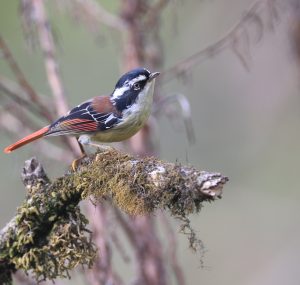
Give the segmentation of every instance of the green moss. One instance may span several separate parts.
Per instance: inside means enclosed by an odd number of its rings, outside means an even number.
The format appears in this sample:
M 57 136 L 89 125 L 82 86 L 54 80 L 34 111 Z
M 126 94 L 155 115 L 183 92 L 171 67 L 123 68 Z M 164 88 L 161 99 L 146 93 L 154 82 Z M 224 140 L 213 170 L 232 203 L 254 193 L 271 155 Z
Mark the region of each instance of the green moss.
M 195 169 L 189 168 L 182 173 L 182 166 L 163 162 L 153 158 L 144 158 L 139 160 L 131 156 L 112 150 L 84 159 L 77 172 L 70 172 L 51 184 L 48 180 L 28 186 L 28 198 L 19 209 L 14 221 L 13 226 L 6 231 L 6 244 L 0 244 L 0 265 L 9 262 L 10 270 L 22 269 L 26 272 L 31 272 L 38 281 L 49 279 L 53 280 L 59 277 L 69 277 L 69 271 L 79 264 L 90 267 L 95 259 L 96 249 L 91 240 L 91 234 L 87 229 L 88 220 L 81 213 L 78 204 L 82 199 L 93 197 L 97 203 L 108 199 L 125 212 L 132 215 L 142 215 L 152 213 L 158 208 L 169 210 L 172 216 L 178 218 L 183 222 L 182 231 L 187 234 L 192 248 L 197 249 L 201 245 L 190 225 L 187 215 L 200 210 L 201 203 L 212 198 L 197 191 L 196 178 L 200 174 Z M 9 284 L 10 280 L 5 271 L 0 277 L 8 280 L 5 284 Z M 156 180 L 152 175 L 160 177 Z
M 140 215 L 152 213 L 157 208 L 166 208 L 170 210 L 172 215 L 176 216 L 180 215 L 185 216 L 189 214 L 200 210 L 200 204 L 194 194 L 195 188 L 190 185 L 186 185 L 186 179 L 180 171 L 181 165 L 167 164 L 162 162 L 154 158 L 143 158 L 143 160 L 137 160 L 132 156 L 112 150 L 108 152 L 98 154 L 94 160 L 91 160 L 87 163 L 82 165 L 79 172 L 74 177 L 78 189 L 82 190 L 82 199 L 92 196 L 100 202 L 104 199 L 110 198 L 116 206 L 131 215 Z M 153 171 L 159 165 L 165 165 L 165 172 L 163 181 L 159 186 L 154 184 L 149 177 L 149 172 Z M 209 196 L 204 199 L 209 200 Z
M 33 186 L 29 189 L 30 194 L 27 199 L 19 209 L 15 220 L 16 224 L 16 231 L 8 231 L 9 238 L 4 248 L 0 250 L 3 257 L 9 256 L 9 261 L 14 267 L 14 269 L 22 269 L 27 273 L 31 272 L 35 277 L 39 281 L 48 279 L 52 280 L 59 277 L 69 277 L 69 271 L 79 264 L 91 267 L 96 254 L 96 249 L 91 240 L 91 232 L 86 229 L 88 221 L 80 212 L 78 205 L 80 198 L 80 192 L 76 188 L 72 176 L 68 176 L 59 179 L 50 187 L 38 184 Z
M 25 272 L 32 271 L 38 281 L 49 279 L 54 279 L 58 277 L 69 277 L 69 271 L 79 264 L 85 265 L 91 267 L 93 261 L 96 254 L 95 249 L 90 239 L 90 233 L 86 228 L 87 221 L 76 206 L 73 212 L 69 212 L 63 217 L 58 218 L 48 234 L 46 240 L 36 242 L 35 246 L 30 248 L 21 256 L 17 256 L 13 258 L 16 269 L 23 269 Z

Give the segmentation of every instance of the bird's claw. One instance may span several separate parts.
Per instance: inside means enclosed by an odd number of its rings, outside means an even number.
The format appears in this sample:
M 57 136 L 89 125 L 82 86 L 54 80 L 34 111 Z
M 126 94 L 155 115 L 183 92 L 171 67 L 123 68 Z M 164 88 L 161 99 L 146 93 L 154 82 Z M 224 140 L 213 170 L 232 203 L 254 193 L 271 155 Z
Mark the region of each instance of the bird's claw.
M 84 159 L 86 156 L 86 154 L 83 154 L 82 156 L 74 160 L 73 161 L 71 165 L 73 171 L 75 172 L 77 169 L 79 165 L 83 158 Z

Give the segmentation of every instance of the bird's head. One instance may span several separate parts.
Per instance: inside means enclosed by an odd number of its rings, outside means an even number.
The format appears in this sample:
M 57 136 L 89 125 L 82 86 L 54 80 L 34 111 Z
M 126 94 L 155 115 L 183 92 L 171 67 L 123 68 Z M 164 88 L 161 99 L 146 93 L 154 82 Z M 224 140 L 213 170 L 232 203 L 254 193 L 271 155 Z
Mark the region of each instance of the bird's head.
M 151 87 L 154 83 L 154 79 L 161 73 L 157 72 L 152 73 L 144 68 L 136 68 L 126 73 L 119 79 L 111 96 L 112 100 L 114 101 L 116 106 L 119 111 L 123 110 L 134 104 L 139 97 L 140 96 L 152 96 Z

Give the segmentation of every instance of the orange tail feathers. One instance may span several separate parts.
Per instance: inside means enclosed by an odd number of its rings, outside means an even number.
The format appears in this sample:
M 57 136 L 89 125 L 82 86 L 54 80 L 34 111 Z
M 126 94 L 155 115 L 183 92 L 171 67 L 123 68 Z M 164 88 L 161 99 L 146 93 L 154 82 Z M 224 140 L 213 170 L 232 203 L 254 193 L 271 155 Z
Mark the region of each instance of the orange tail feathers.
M 13 144 L 9 146 L 4 149 L 4 153 L 9 153 L 18 148 L 31 142 L 40 138 L 44 136 L 45 134 L 49 129 L 49 127 L 47 126 L 27 136 Z

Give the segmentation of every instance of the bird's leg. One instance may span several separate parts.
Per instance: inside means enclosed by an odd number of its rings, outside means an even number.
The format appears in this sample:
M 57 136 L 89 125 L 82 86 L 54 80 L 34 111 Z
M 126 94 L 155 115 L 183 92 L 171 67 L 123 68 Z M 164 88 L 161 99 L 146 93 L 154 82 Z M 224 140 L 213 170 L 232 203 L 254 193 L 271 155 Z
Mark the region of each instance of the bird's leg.
M 90 137 L 86 135 L 83 135 L 79 137 L 78 142 L 82 145 L 84 145 L 94 147 L 101 151 L 102 152 L 108 151 L 112 149 L 112 147 L 110 146 L 98 144 L 91 141 Z
M 74 160 L 73 159 L 72 166 L 73 171 L 77 171 L 76 170 L 78 166 L 78 165 L 82 159 L 86 157 L 87 155 L 84 149 L 82 142 L 80 141 L 80 137 L 78 138 L 77 139 L 81 153 L 81 156 L 78 158 Z
M 97 148 L 101 152 L 109 151 L 113 149 L 111 146 L 106 145 L 102 145 L 95 143 L 91 143 L 93 142 L 89 143 L 89 147 L 90 146 Z
M 77 168 L 81 160 L 87 156 L 84 146 L 90 146 L 95 147 L 102 152 L 108 151 L 112 149 L 112 147 L 91 142 L 90 137 L 86 135 L 83 135 L 78 138 L 77 139 L 82 155 L 77 159 L 75 159 L 72 163 L 72 168 L 74 172 Z

